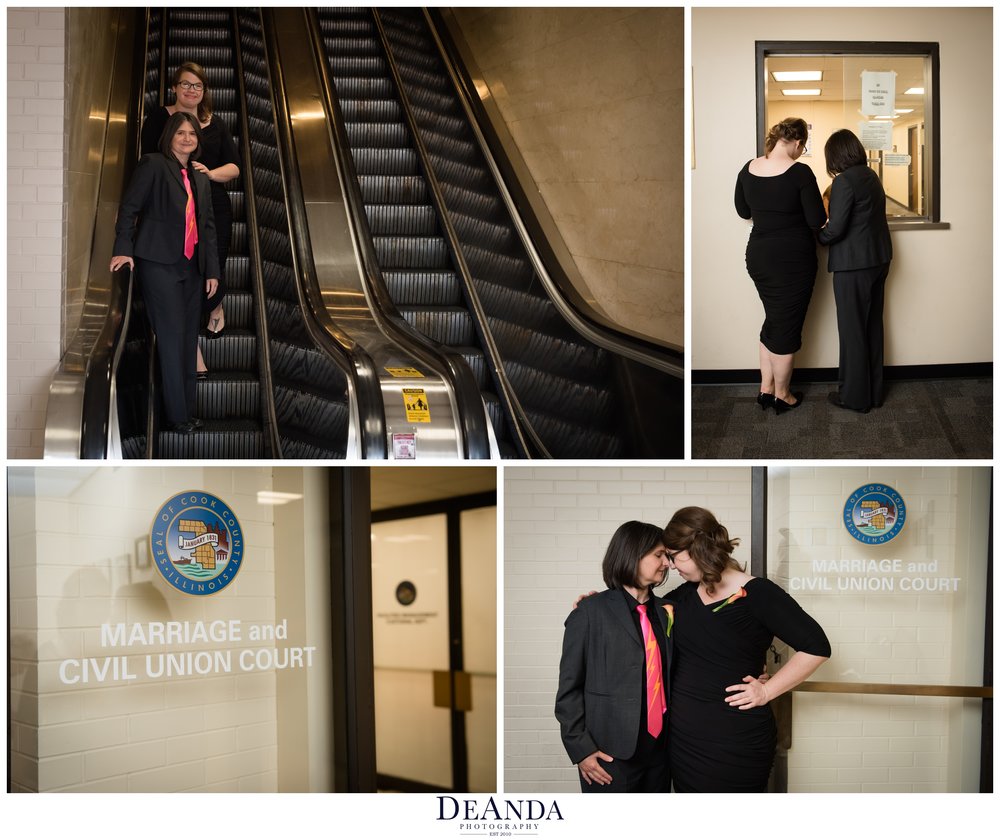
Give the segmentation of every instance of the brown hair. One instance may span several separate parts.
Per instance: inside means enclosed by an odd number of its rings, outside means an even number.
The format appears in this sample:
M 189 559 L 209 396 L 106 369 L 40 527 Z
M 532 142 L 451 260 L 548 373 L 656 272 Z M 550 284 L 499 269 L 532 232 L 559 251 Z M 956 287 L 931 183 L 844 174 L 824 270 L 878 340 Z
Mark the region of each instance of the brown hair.
M 781 139 L 791 142 L 800 141 L 804 144 L 808 141 L 808 124 L 801 118 L 788 117 L 772 127 L 768 132 L 765 141 L 765 155 L 767 157 Z
M 635 521 L 622 523 L 611 538 L 602 563 L 602 571 L 605 584 L 610 589 L 622 589 L 626 586 L 638 586 L 638 569 L 640 560 L 663 543 L 663 530 L 656 525 Z
M 740 541 L 738 538 L 730 538 L 727 530 L 710 511 L 700 507 L 690 506 L 676 511 L 664 530 L 663 541 L 669 551 L 677 552 L 686 550 L 702 574 L 702 580 L 708 594 L 712 594 L 715 586 L 721 579 L 722 573 L 727 567 L 744 571 L 731 554 Z
M 209 121 L 213 112 L 211 94 L 206 72 L 201 66 L 193 62 L 185 62 L 177 68 L 171 78 L 170 88 L 176 87 L 181 82 L 181 74 L 186 72 L 196 76 L 203 85 L 203 97 L 198 106 L 198 119 L 203 123 Z
M 867 165 L 867 153 L 862 143 L 854 133 L 847 129 L 842 129 L 833 133 L 828 139 L 825 145 L 825 153 L 827 173 L 832 177 L 837 175 L 856 165 Z

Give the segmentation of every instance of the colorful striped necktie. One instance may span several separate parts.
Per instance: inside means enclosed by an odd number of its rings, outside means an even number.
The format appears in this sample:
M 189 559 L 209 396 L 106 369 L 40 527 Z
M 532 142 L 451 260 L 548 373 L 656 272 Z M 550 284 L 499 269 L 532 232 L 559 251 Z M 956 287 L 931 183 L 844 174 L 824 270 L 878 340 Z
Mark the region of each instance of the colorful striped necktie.
M 640 604 L 637 608 L 639 612 L 640 624 L 644 641 L 646 664 L 646 686 L 647 728 L 650 735 L 656 739 L 662 731 L 663 719 L 666 708 L 660 653 L 656 639 L 646 612 L 647 604 Z
M 185 225 L 184 254 L 186 258 L 190 260 L 194 253 L 195 246 L 198 241 L 197 223 L 196 219 L 193 195 L 191 186 L 186 168 L 182 168 L 182 176 L 187 195 L 187 199 L 185 211 Z

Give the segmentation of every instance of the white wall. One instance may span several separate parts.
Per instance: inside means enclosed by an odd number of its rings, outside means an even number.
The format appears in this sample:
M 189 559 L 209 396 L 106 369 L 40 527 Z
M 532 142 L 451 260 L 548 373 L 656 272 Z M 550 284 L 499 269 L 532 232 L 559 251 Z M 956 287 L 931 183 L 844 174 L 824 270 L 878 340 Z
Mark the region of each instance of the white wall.
M 757 368 L 758 336 L 764 313 L 743 261 L 750 226 L 736 215 L 732 202 L 737 171 L 756 154 L 754 41 L 760 40 L 857 40 L 936 41 L 940 43 L 941 78 L 941 217 L 951 229 L 893 232 L 895 254 L 886 292 L 886 362 L 890 365 L 972 363 L 992 361 L 992 9 L 858 8 L 846 9 L 692 9 L 692 47 L 695 168 L 692 172 L 692 366 L 696 370 Z M 832 287 L 823 257 L 797 363 L 801 367 L 837 367 L 838 344 Z
M 578 594 L 604 589 L 600 565 L 610 537 L 622 522 L 635 519 L 664 526 L 673 512 L 686 505 L 701 505 L 713 511 L 733 536 L 744 538 L 735 555 L 740 562 L 749 563 L 751 497 L 749 468 L 692 468 L 618 467 L 578 468 L 537 466 L 505 468 L 504 613 L 504 791 L 509 792 L 579 792 L 578 774 L 563 749 L 554 710 L 564 622 Z M 673 574 L 661 593 L 682 582 Z
M 34 458 L 42 455 L 45 413 L 50 379 L 60 356 L 61 284 L 65 267 L 64 242 L 64 60 L 65 12 L 59 8 L 37 9 L 12 8 L 7 11 L 7 217 L 7 449 L 9 458 Z

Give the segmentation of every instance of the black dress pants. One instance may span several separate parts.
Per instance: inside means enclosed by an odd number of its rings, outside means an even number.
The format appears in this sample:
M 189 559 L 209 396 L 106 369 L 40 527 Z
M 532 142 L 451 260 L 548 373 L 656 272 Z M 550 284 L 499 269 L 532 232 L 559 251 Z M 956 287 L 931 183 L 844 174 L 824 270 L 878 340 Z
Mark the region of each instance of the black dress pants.
M 882 404 L 884 333 L 883 325 L 884 291 L 889 267 L 887 263 L 879 266 L 856 270 L 834 272 L 833 281 L 840 343 L 839 372 L 841 402 L 850 408 L 864 410 Z
M 196 360 L 201 304 L 204 283 L 198 266 L 197 252 L 192 260 L 183 257 L 175 264 L 164 264 L 136 258 L 137 271 L 147 312 L 155 335 L 161 372 L 162 392 L 166 422 L 171 425 L 184 422 L 194 416 L 197 390 Z
M 616 758 L 611 762 L 604 762 L 597 758 L 601 765 L 612 778 L 612 783 L 605 785 L 589 784 L 580 776 L 582 793 L 670 793 L 670 776 L 666 741 L 667 735 L 667 725 L 664 719 L 664 728 L 656 740 L 645 731 L 640 733 L 635 754 L 629 759 Z

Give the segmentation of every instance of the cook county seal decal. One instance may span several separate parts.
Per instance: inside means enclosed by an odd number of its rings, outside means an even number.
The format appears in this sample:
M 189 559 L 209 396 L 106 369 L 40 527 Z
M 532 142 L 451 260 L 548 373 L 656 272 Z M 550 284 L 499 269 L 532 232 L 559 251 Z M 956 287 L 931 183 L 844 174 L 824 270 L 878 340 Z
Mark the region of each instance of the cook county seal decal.
M 150 548 L 156 567 L 167 583 L 182 593 L 194 595 L 213 595 L 225 589 L 235 578 L 241 567 L 243 559 L 243 541 L 241 525 L 231 507 L 214 495 L 201 491 L 186 491 L 169 498 L 155 515 L 150 532 Z
M 898 492 L 888 485 L 873 483 L 860 487 L 851 494 L 844 507 L 844 524 L 851 536 L 862 543 L 877 544 L 888 542 L 899 534 L 905 522 L 906 510 L 904 500 Z

